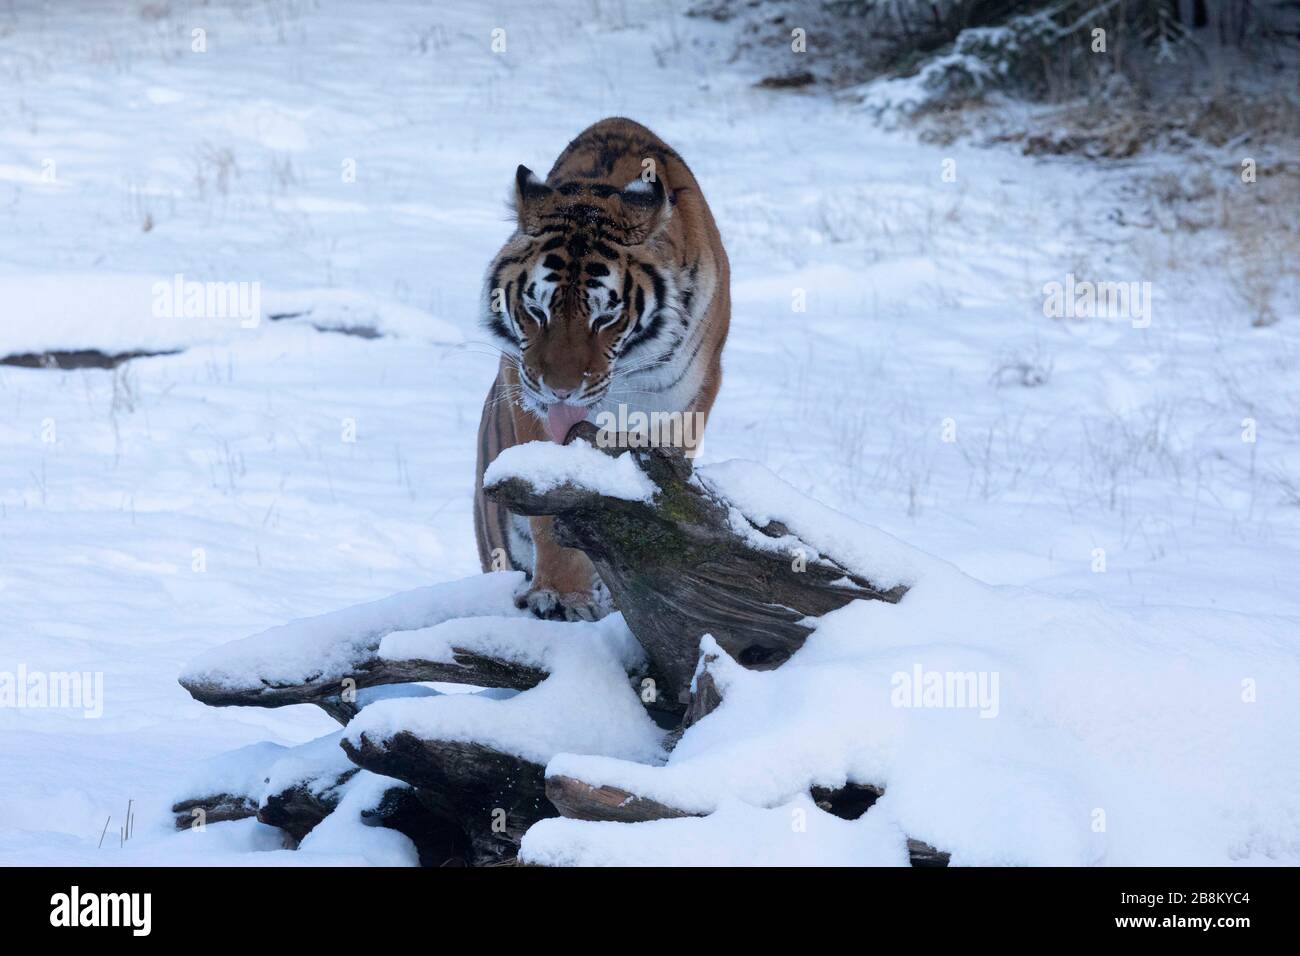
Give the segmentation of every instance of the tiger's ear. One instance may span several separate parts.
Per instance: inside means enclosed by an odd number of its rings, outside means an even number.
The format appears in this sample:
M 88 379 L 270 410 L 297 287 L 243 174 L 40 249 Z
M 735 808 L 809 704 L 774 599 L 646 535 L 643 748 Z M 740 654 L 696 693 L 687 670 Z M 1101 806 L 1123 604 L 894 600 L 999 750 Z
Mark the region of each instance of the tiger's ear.
M 515 183 L 515 205 L 517 222 L 521 230 L 532 235 L 539 226 L 537 215 L 540 202 L 553 192 L 552 188 L 539 179 L 530 169 L 523 165 L 519 165 L 516 172 Z
M 619 194 L 627 215 L 629 244 L 641 244 L 652 238 L 666 226 L 672 215 L 672 202 L 665 189 L 662 179 L 655 175 L 650 181 L 638 176 L 626 185 Z

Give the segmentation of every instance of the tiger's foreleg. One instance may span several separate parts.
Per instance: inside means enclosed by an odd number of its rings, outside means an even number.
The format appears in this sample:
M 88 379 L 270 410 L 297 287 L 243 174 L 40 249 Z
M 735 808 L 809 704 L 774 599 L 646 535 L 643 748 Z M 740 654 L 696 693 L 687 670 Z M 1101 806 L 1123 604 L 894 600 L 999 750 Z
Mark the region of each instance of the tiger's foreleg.
M 589 558 L 580 550 L 562 547 L 554 540 L 552 517 L 530 517 L 529 524 L 535 555 L 533 578 L 527 589 L 516 596 L 517 606 L 531 610 L 536 615 L 543 618 L 592 621 L 601 618 L 610 610 L 609 597 Z
M 552 516 L 541 516 L 528 518 L 533 554 L 532 579 L 527 588 L 516 597 L 518 607 L 531 609 L 538 617 L 573 620 L 597 620 L 610 610 L 608 594 L 588 557 L 581 550 L 563 547 L 555 541 Z M 512 406 L 511 411 L 517 443 L 550 440 L 540 420 L 523 408 Z

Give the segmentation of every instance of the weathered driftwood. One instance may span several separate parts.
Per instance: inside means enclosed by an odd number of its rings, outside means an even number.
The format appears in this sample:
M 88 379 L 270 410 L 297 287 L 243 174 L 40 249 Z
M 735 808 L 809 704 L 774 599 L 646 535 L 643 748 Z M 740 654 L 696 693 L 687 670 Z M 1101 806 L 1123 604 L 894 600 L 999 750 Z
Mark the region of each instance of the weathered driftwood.
M 687 729 L 716 709 L 722 703 L 722 695 L 710 667 L 719 659 L 717 654 L 703 653 L 687 693 L 688 697 L 685 709 L 677 726 L 670 731 L 665 740 L 665 747 L 670 750 L 674 749 Z
M 478 743 L 459 741 L 423 740 L 408 732 L 402 732 L 378 742 L 363 734 L 357 747 L 345 738 L 342 745 L 349 758 L 365 769 L 411 783 L 439 817 L 456 822 L 467 838 L 470 862 L 476 865 L 489 865 L 514 859 L 524 832 L 537 820 L 558 815 L 545 796 L 544 767 L 527 760 Z
M 415 845 L 421 866 L 466 866 L 470 849 L 460 826 L 440 813 L 435 800 L 428 799 L 409 786 L 392 786 L 384 792 L 377 806 L 360 814 L 367 823 L 401 832 Z M 337 808 L 341 798 L 340 788 L 361 769 L 355 767 L 341 774 L 333 785 L 322 788 L 303 781 L 266 798 L 256 815 L 260 822 L 280 828 L 291 837 L 294 847 L 318 824 Z
M 690 689 L 687 706 L 682 718 L 682 729 L 688 728 L 715 710 L 722 703 L 722 694 L 709 667 L 718 659 L 716 654 L 702 654 Z
M 290 835 L 296 843 L 301 841 L 316 825 L 337 808 L 341 798 L 340 788 L 359 772 L 359 768 L 349 768 L 327 785 L 322 787 L 318 781 L 308 780 L 300 781 L 276 793 L 267 795 L 256 815 L 260 822 L 280 828 Z
M 679 450 L 655 447 L 631 450 L 635 462 L 658 489 L 653 503 L 606 497 L 570 483 L 543 492 L 521 477 L 504 478 L 484 489 L 515 514 L 555 516 L 555 535 L 561 544 L 583 550 L 591 559 L 628 624 L 649 655 L 667 700 L 685 704 L 701 636 L 709 633 L 739 663 L 753 669 L 774 669 L 790 657 L 812 631 L 803 619 L 824 614 L 861 598 L 897 603 L 907 590 L 901 586 L 884 590 L 840 565 L 833 556 L 796 570 L 792 554 L 756 547 L 730 527 L 727 503 L 714 499 L 700 484 L 691 481 L 691 464 Z M 574 426 L 567 439 L 581 438 L 596 446 L 596 427 L 585 421 Z M 775 523 L 757 530 L 775 539 L 789 530 Z M 622 454 L 615 446 L 608 453 Z
M 346 675 L 323 675 L 305 682 L 288 685 L 263 684 L 255 687 L 235 687 L 181 679 L 182 686 L 198 701 L 214 706 L 243 706 L 276 707 L 304 703 L 315 703 L 344 723 L 356 714 L 356 708 L 340 699 L 344 679 L 350 680 L 349 690 L 391 684 L 431 681 L 455 683 L 495 688 L 526 690 L 539 684 L 548 675 L 537 668 L 459 648 L 453 648 L 453 663 L 415 660 L 391 661 L 380 658 L 375 654 L 355 667 Z
M 176 814 L 174 825 L 177 830 L 184 830 L 192 828 L 200 821 L 204 824 L 232 821 L 256 816 L 258 811 L 257 801 L 246 795 L 223 793 L 219 793 L 186 799 L 175 803 L 171 809 Z M 202 814 L 196 814 L 195 810 L 200 810 Z
M 279 828 L 287 835 L 286 846 L 295 848 L 314 827 L 336 810 L 341 799 L 341 789 L 361 768 L 353 767 L 340 773 L 332 784 L 321 786 L 319 781 L 301 781 L 265 798 L 261 806 L 249 795 L 217 794 L 184 800 L 173 805 L 176 830 L 193 828 L 198 818 L 193 811 L 201 808 L 204 825 L 253 817 L 265 824 Z M 401 832 L 413 841 L 422 866 L 463 866 L 470 860 L 469 845 L 459 824 L 441 813 L 437 799 L 406 786 L 394 786 L 386 790 L 375 808 L 361 812 L 367 823 Z
M 481 744 L 421 739 L 408 732 L 383 740 L 372 740 L 363 733 L 358 747 L 344 739 L 343 750 L 360 767 L 410 783 L 440 817 L 454 822 L 465 833 L 468 859 L 475 865 L 491 865 L 510 861 L 516 855 L 524 832 L 537 820 L 559 814 L 584 819 L 634 820 L 686 815 L 670 807 L 630 795 L 630 806 L 618 808 L 625 795 L 613 788 L 592 788 L 578 780 L 571 780 L 572 794 L 565 787 L 570 778 L 557 777 L 547 780 L 542 766 Z M 709 654 L 702 659 L 688 711 L 688 721 L 699 720 L 722 700 L 708 667 L 717 657 Z M 594 808 L 604 795 L 603 815 L 593 816 Z
M 564 817 L 588 821 L 609 821 L 631 823 L 703 815 L 667 805 L 663 803 L 608 784 L 593 784 L 570 776 L 552 775 L 546 779 L 546 796 Z M 820 808 L 844 819 L 857 819 L 885 792 L 877 786 L 850 783 L 840 788 L 813 788 L 812 797 Z M 940 867 L 948 865 L 949 855 L 923 842 L 909 838 L 907 842 L 910 864 L 915 867 Z
M 610 785 L 593 785 L 569 776 L 556 775 L 545 778 L 545 795 L 563 817 L 591 821 L 639 822 L 688 816 L 692 814 Z
M 908 838 L 907 845 L 911 867 L 937 868 L 948 867 L 951 855 L 919 840 Z
M 359 713 L 359 706 L 351 699 L 345 700 L 341 694 L 336 696 L 312 702 L 322 710 L 344 726 Z

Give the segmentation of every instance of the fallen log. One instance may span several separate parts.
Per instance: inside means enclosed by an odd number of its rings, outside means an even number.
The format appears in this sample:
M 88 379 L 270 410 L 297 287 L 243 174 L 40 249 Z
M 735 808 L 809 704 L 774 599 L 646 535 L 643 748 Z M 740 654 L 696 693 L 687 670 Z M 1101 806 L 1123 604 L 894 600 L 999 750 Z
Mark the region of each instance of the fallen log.
M 686 709 L 682 719 L 681 726 L 683 731 L 713 712 L 722 703 L 722 695 L 710 666 L 718 660 L 717 654 L 706 653 L 701 655 L 689 692 Z
M 555 775 L 545 779 L 545 794 L 561 815 L 567 818 L 591 821 L 638 822 L 695 815 L 610 785 L 593 785 L 569 776 Z
M 349 758 L 364 769 L 410 783 L 439 817 L 454 821 L 466 837 L 469 861 L 474 865 L 492 865 L 513 861 L 524 833 L 537 820 L 558 815 L 545 796 L 543 766 L 479 743 L 447 740 L 424 740 L 405 730 L 379 742 L 363 734 L 357 746 L 344 737 L 341 745 Z
M 718 660 L 718 655 L 714 653 L 702 652 L 694 675 L 687 692 L 687 700 L 684 711 L 677 726 L 671 729 L 665 740 L 665 749 L 674 750 L 686 730 L 715 710 L 722 702 L 721 690 L 711 668 Z
M 938 868 L 949 866 L 950 858 L 949 854 L 919 840 L 908 838 L 907 845 L 911 867 Z
M 593 784 L 568 775 L 554 774 L 545 779 L 546 796 L 564 818 L 588 821 L 634 823 L 705 815 L 674 807 L 609 784 Z M 840 788 L 813 788 L 811 794 L 819 808 L 843 819 L 858 819 L 885 792 L 881 787 L 849 783 Z M 907 844 L 910 865 L 914 867 L 944 867 L 948 865 L 950 855 L 920 841 L 908 837 Z
M 177 830 L 185 830 L 201 825 L 238 820 L 256 816 L 258 811 L 258 802 L 247 795 L 237 794 L 219 793 L 186 799 L 174 803 L 171 809 L 175 816 L 174 825 Z
M 738 662 L 751 669 L 773 669 L 789 658 L 813 630 L 806 621 L 861 599 L 898 603 L 907 587 L 879 587 L 831 555 L 800 561 L 797 537 L 777 521 L 737 528 L 738 510 L 693 476 L 691 463 L 679 450 L 663 447 L 631 449 L 630 458 L 655 491 L 641 500 L 609 494 L 569 481 L 537 481 L 528 474 L 527 461 L 505 451 L 485 478 L 485 492 L 517 515 L 553 516 L 556 539 L 565 546 L 582 549 L 589 557 L 666 686 L 660 689 L 667 701 L 685 705 L 702 635 L 709 634 Z M 581 440 L 598 447 L 596 426 L 582 421 L 569 432 L 568 443 Z M 625 454 L 620 446 L 602 449 L 611 456 Z
M 376 807 L 360 812 L 364 822 L 400 832 L 414 843 L 421 866 L 466 866 L 469 848 L 459 825 L 441 813 L 436 802 L 409 786 L 396 784 L 385 790 Z M 362 769 L 354 766 L 340 774 L 333 782 L 303 781 L 265 797 L 256 815 L 259 822 L 279 828 L 289 835 L 295 848 L 319 824 L 339 807 L 344 786 Z
M 512 597 L 523 575 L 498 573 L 401 592 L 386 598 L 299 620 L 206 651 L 186 667 L 177 679 L 196 700 L 214 706 L 278 707 L 302 703 L 316 704 L 344 724 L 358 711 L 355 692 L 371 687 L 421 681 L 441 681 L 518 689 L 533 687 L 547 676 L 541 671 L 471 649 L 455 648 L 434 660 L 387 660 L 378 651 L 384 639 L 394 633 L 424 630 L 454 619 L 481 616 L 519 615 Z
M 179 682 L 198 701 L 213 706 L 241 706 L 276 707 L 305 703 L 317 704 L 343 723 L 355 715 L 357 709 L 339 698 L 342 692 L 383 685 L 416 682 L 444 682 L 495 688 L 526 690 L 539 684 L 548 675 L 537 668 L 459 648 L 453 648 L 453 662 L 412 660 L 394 661 L 381 658 L 376 654 L 351 666 L 346 674 L 322 674 L 300 683 L 280 685 L 265 682 L 240 686 L 205 681 L 198 678 L 182 677 Z
M 256 814 L 259 822 L 280 828 L 290 835 L 296 843 L 300 842 L 316 825 L 337 808 L 341 797 L 340 788 L 359 772 L 359 768 L 353 767 L 338 775 L 335 779 L 323 786 L 317 781 L 302 781 L 266 796 Z

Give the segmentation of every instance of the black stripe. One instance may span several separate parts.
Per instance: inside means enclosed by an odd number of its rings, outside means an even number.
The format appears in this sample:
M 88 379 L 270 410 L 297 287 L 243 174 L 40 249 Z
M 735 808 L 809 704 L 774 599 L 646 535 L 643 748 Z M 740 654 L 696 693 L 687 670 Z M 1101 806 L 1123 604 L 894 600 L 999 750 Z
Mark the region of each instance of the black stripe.
M 664 280 L 657 269 L 650 265 L 642 262 L 637 262 L 638 266 L 649 276 L 654 287 L 654 292 L 657 306 L 661 306 L 665 304 L 666 297 Z
M 508 342 L 513 342 L 514 340 L 502 318 L 500 313 L 493 313 L 491 317 L 487 322 L 487 327 L 489 332 L 496 335 Z

